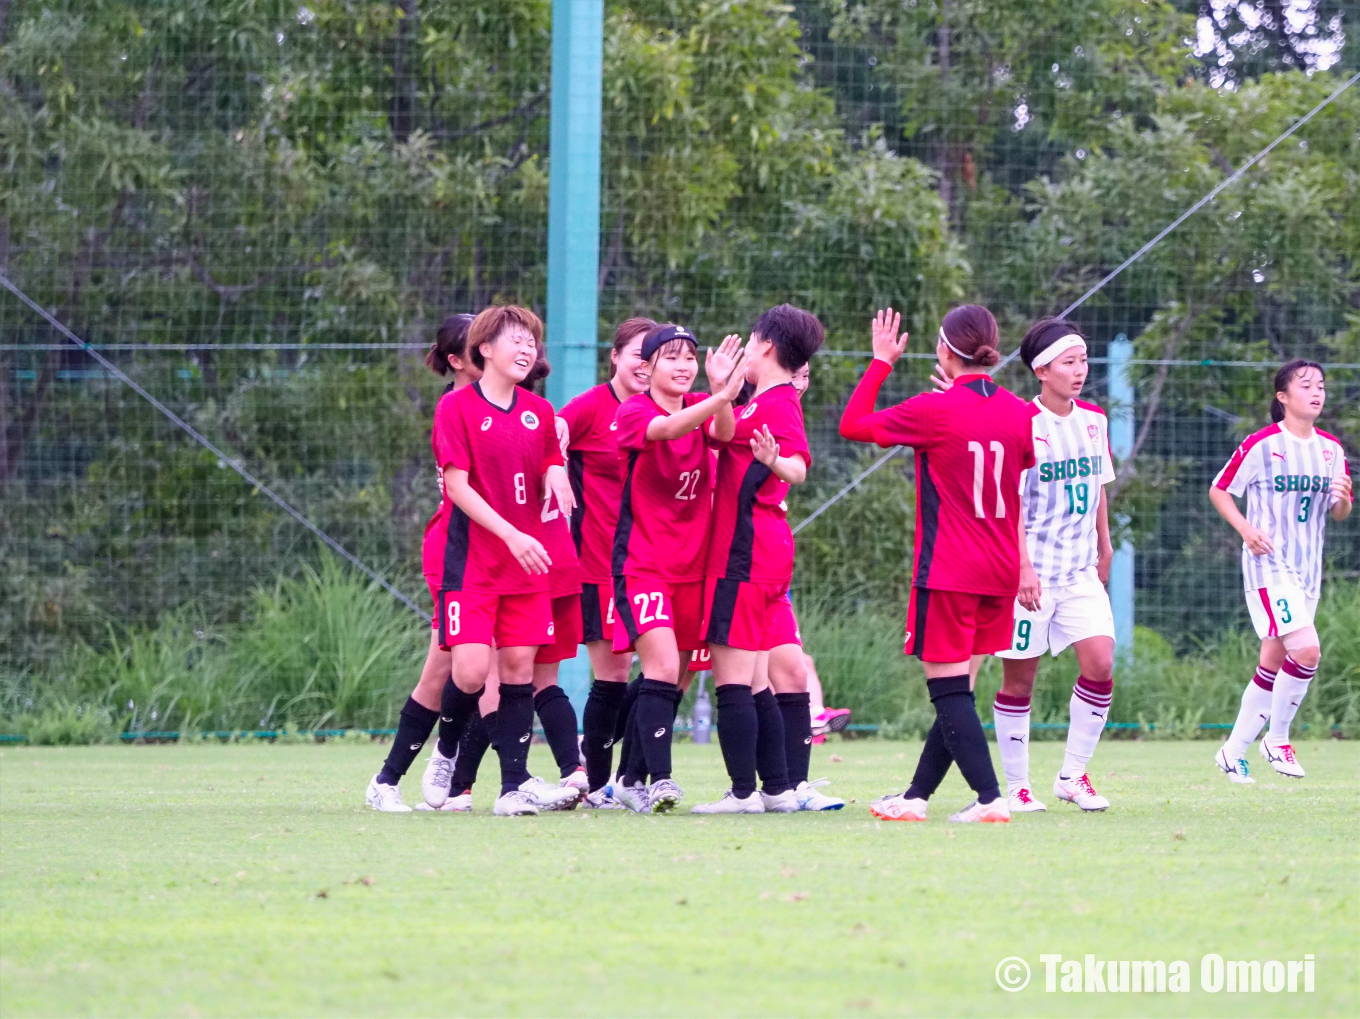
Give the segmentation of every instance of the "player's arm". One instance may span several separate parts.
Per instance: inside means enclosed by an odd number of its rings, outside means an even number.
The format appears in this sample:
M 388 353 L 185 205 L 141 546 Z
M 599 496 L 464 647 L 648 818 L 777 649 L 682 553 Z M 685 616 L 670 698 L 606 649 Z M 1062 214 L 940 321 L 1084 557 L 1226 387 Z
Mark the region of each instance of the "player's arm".
M 732 413 L 732 402 L 740 392 L 744 381 L 746 361 L 743 355 L 736 359 L 733 367 L 723 380 L 723 384 L 709 397 L 669 415 L 655 417 L 648 424 L 645 435 L 647 441 L 664 441 L 678 438 L 694 430 L 712 416 L 718 425 L 718 415 L 725 409 L 727 427 L 726 438 L 716 429 L 710 430 L 710 434 L 719 441 L 729 441 L 735 431 L 735 419 Z
M 1239 510 L 1233 497 L 1227 490 L 1215 484 L 1210 486 L 1209 497 L 1211 503 L 1217 511 L 1241 536 L 1248 550 L 1257 555 L 1265 555 L 1273 551 L 1273 545 L 1267 533 L 1251 524 Z
M 1352 480 L 1347 472 L 1343 472 L 1332 478 L 1331 491 L 1333 502 L 1329 512 L 1332 518 L 1338 521 L 1345 520 L 1350 514 L 1353 507 L 1353 495 Z
M 768 467 L 781 480 L 792 485 L 804 484 L 807 476 L 807 461 L 800 455 L 785 457 L 779 455 L 779 444 L 767 425 L 761 427 L 750 440 L 752 452 L 756 460 Z
M 897 330 L 900 325 L 900 314 L 890 308 L 877 312 L 872 325 L 872 346 L 874 357 L 847 404 L 840 423 L 840 434 L 849 441 L 876 442 L 875 426 L 883 424 L 885 413 L 873 411 L 879 390 L 904 350 L 908 339 L 907 332 L 898 336 Z
M 1022 511 L 1017 524 L 1017 536 L 1019 553 L 1020 573 L 1017 601 L 1027 610 L 1032 612 L 1040 610 L 1041 585 L 1028 552 L 1027 535 Z
M 1108 510 L 1108 501 L 1106 489 L 1102 486 L 1098 503 L 1096 521 L 1097 543 L 1097 566 L 1098 578 L 1102 584 L 1108 583 L 1113 553 L 1112 541 L 1110 536 Z
M 447 464 L 444 469 L 446 485 L 452 502 L 472 520 L 504 542 L 528 574 L 547 574 L 551 560 L 544 546 L 536 539 L 518 530 L 493 509 L 470 484 L 468 472 Z

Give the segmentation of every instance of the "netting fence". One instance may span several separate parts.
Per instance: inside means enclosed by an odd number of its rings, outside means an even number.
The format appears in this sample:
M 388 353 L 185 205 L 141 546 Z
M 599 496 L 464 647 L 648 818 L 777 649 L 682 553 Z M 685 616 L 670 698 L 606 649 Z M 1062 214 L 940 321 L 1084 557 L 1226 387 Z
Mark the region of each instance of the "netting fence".
M 550 0 L 138 4 L 16 1 L 0 7 L 0 273 L 328 535 L 423 606 L 418 547 L 437 494 L 427 429 L 441 383 L 420 361 L 441 317 L 504 300 L 544 308 L 546 265 Z M 879 456 L 837 438 L 839 410 L 868 356 L 868 322 L 877 306 L 900 307 L 914 341 L 886 390 L 896 400 L 924 388 L 936 324 L 951 304 L 976 299 L 996 312 L 1009 350 L 1034 318 L 1063 308 L 1360 69 L 1355 4 L 1301 1 L 1289 6 L 1118 0 L 1039 3 L 657 0 L 606 4 L 599 336 L 634 313 L 688 323 L 705 342 L 747 328 L 763 308 L 786 299 L 815 310 L 829 330 L 805 406 L 816 459 L 810 482 L 790 500 L 799 521 Z M 1207 484 L 1240 438 L 1264 424 L 1274 364 L 1304 355 L 1329 365 L 1326 428 L 1360 449 L 1360 86 L 1350 90 L 1077 311 L 1094 344 L 1089 397 L 1107 404 L 1109 342 L 1130 339 L 1134 452 L 1121 466 L 1114 508 L 1135 551 L 1136 623 L 1181 653 L 1245 628 L 1236 538 L 1205 500 Z M 79 673 L 72 656 L 118 653 L 170 625 L 187 635 L 168 655 L 282 611 L 283 586 L 332 569 L 333 555 L 316 537 L 12 294 L 0 291 L 0 560 L 0 659 L 6 716 L 34 707 L 35 691 Z M 888 463 L 801 533 L 796 595 L 844 675 L 856 670 L 855 629 L 901 615 L 910 578 L 913 466 L 907 454 Z M 404 688 L 424 639 L 406 608 L 374 589 L 361 611 L 415 636 L 414 649 L 380 661 Z M 1360 555 L 1355 519 L 1329 529 L 1329 584 L 1356 585 Z M 350 724 L 380 722 L 389 702 L 360 695 L 327 717 Z M 1037 387 L 1016 363 L 1000 377 L 1026 397 Z

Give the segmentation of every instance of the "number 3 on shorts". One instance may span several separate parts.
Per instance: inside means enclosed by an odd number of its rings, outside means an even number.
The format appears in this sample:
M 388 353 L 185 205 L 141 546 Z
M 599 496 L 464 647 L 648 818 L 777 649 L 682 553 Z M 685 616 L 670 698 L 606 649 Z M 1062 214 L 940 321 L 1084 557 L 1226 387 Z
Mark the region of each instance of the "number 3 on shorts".
M 450 601 L 446 603 L 446 628 L 448 636 L 455 636 L 459 634 L 461 625 L 460 616 L 460 605 L 458 601 Z
M 1292 615 L 1290 611 L 1287 598 L 1278 598 L 1275 603 L 1281 614 L 1280 623 L 1288 624 L 1292 622 Z

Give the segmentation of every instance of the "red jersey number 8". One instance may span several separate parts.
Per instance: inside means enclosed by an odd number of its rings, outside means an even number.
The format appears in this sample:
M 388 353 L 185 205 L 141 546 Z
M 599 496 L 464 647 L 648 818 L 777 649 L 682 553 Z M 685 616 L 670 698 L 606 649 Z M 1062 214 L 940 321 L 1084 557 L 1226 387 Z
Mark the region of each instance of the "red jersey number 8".
M 461 626 L 460 613 L 460 604 L 456 601 L 449 601 L 446 606 L 446 614 L 447 618 L 446 622 L 447 632 L 448 636 L 455 636 L 459 634 Z
M 515 500 L 517 504 L 523 505 L 527 504 L 527 495 L 525 474 L 522 472 L 518 472 L 513 477 Z

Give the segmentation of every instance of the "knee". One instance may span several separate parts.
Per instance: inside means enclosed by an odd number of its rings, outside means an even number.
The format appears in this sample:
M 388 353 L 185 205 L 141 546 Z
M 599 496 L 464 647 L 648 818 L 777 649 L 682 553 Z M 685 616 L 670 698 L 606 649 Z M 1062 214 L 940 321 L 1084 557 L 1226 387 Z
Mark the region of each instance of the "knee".
M 1316 668 L 1320 661 L 1320 647 L 1314 645 L 1290 650 L 1288 655 L 1297 663 L 1306 668 Z
M 1112 682 L 1113 672 L 1113 661 L 1112 656 L 1102 656 L 1091 663 L 1083 671 L 1083 675 L 1089 680 L 1102 684 Z

